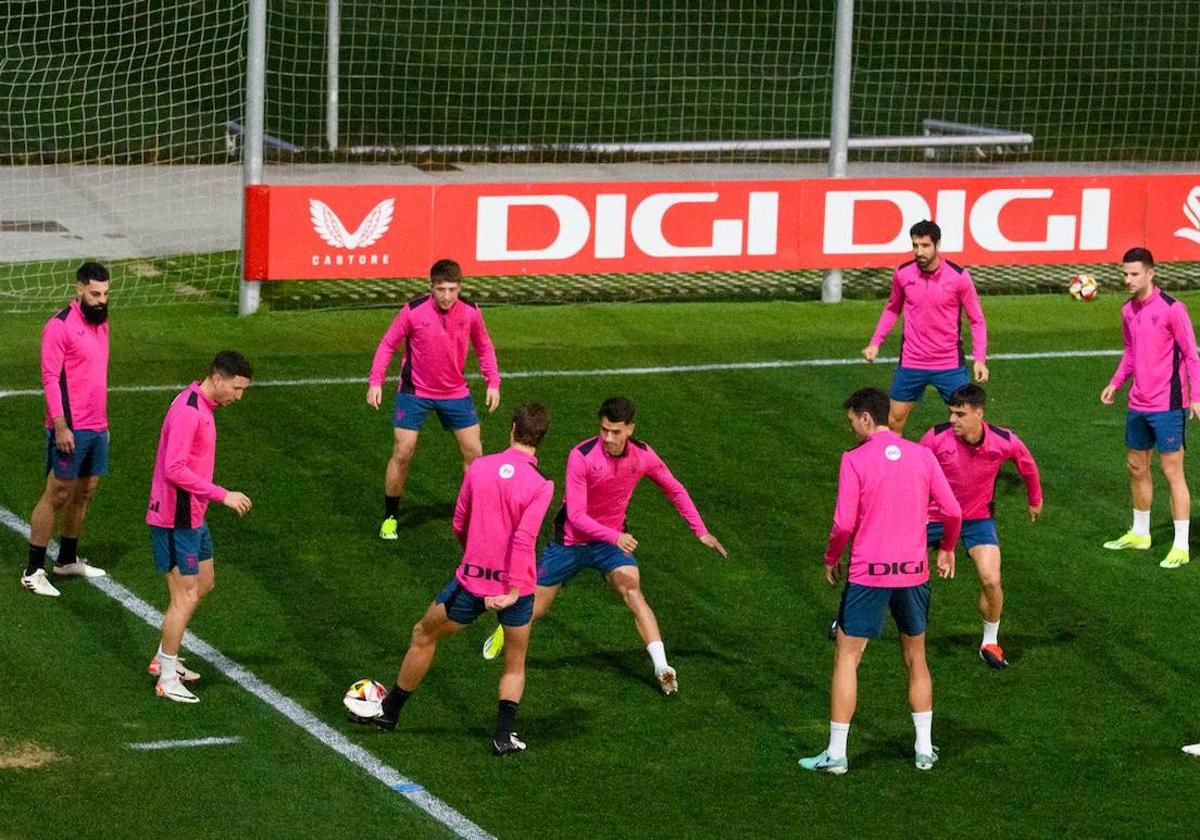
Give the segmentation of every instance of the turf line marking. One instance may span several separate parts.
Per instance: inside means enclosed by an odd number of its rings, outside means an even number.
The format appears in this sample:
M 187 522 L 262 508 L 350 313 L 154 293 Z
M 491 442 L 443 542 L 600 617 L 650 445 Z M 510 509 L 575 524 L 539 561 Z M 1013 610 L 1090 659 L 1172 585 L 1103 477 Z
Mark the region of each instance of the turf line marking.
M 380 760 L 302 707 L 226 656 L 214 647 L 188 631 L 182 642 L 187 649 L 212 665 L 234 683 L 269 705 L 314 738 L 395 791 L 405 796 L 408 800 L 459 836 L 471 840 L 496 840 L 493 836 L 420 786 Z M 162 614 L 109 576 L 85 580 L 157 630 L 161 626 Z M 29 524 L 6 508 L 0 505 L 0 522 L 28 539 L 30 532 Z M 57 545 L 52 543 L 47 553 L 53 560 L 57 555 Z
M 560 369 L 501 372 L 501 379 L 513 379 L 645 375 L 813 367 L 831 367 L 869 364 L 860 358 L 826 358 L 816 359 L 777 360 L 686 365 L 614 368 L 610 369 Z M 1118 356 L 1124 351 L 1112 349 L 1056 351 L 992 354 L 987 360 L 1032 360 Z M 355 377 L 254 380 L 253 387 L 300 387 L 326 385 L 366 385 L 366 379 Z M 108 389 L 110 393 L 179 392 L 191 383 L 176 383 L 165 385 L 139 385 L 113 386 Z M 42 396 L 42 389 L 0 390 L 0 398 Z M 876 363 L 885 364 L 897 362 L 895 357 L 879 357 Z M 481 379 L 477 374 L 467 374 L 468 379 Z
M 239 737 L 234 736 L 230 737 L 210 737 L 198 739 L 153 741 L 154 742 L 138 742 L 127 744 L 128 749 L 146 751 L 221 745 L 238 744 L 243 740 Z

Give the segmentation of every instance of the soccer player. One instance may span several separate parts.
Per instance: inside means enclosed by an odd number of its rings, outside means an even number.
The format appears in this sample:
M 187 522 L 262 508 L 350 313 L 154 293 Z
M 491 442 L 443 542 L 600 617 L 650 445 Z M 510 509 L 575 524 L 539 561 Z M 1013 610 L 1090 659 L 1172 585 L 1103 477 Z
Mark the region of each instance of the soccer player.
M 1112 405 L 1117 391 L 1131 378 L 1125 436 L 1133 506 L 1133 527 L 1123 535 L 1103 544 L 1109 550 L 1135 549 L 1144 550 L 1151 548 L 1150 519 L 1153 485 L 1150 467 L 1152 449 L 1158 448 L 1161 469 L 1169 484 L 1174 524 L 1174 544 L 1159 565 L 1172 570 L 1189 562 L 1190 495 L 1184 472 L 1185 425 L 1189 406 L 1192 418 L 1200 418 L 1200 358 L 1192 325 L 1184 304 L 1155 287 L 1154 258 L 1149 250 L 1137 246 L 1124 253 L 1122 271 L 1130 298 L 1121 309 L 1124 352 L 1111 381 L 1100 394 L 1101 404 Z
M 883 344 L 898 318 L 903 314 L 904 322 L 898 365 L 892 382 L 888 426 L 900 435 L 916 402 L 920 402 L 928 385 L 933 385 L 944 400 L 957 388 L 969 382 L 960 334 L 960 317 L 965 310 L 971 331 L 974 381 L 986 382 L 989 376 L 986 360 L 987 326 L 969 270 L 939 256 L 941 232 L 936 222 L 926 220 L 914 224 L 910 230 L 914 259 L 899 266 L 893 274 L 891 294 L 868 345 L 861 352 L 868 362 L 875 361 Z
M 841 598 L 831 690 L 830 738 L 825 751 L 799 761 L 802 769 L 839 774 L 848 772 L 847 737 L 857 698 L 857 669 L 869 640 L 880 636 L 889 609 L 899 630 L 902 655 L 908 671 L 908 697 L 916 733 L 915 767 L 927 771 L 939 760 L 931 739 L 932 715 L 932 683 L 924 651 L 930 593 L 925 530 L 931 498 L 944 515 L 944 531 L 936 557 L 940 577 L 954 577 L 954 548 L 961 526 L 961 509 L 933 453 L 916 443 L 905 440 L 887 427 L 889 406 L 886 394 L 871 388 L 856 391 L 844 404 L 850 427 L 861 444 L 842 455 L 833 524 L 824 557 L 826 579 L 832 587 L 839 579 L 841 553 L 852 539 L 848 581 Z
M 1003 604 L 1000 569 L 1001 557 L 994 517 L 994 486 L 1001 467 L 1007 461 L 1013 461 L 1026 486 L 1029 519 L 1036 522 L 1042 512 L 1043 498 L 1037 465 L 1025 444 L 1009 429 L 984 422 L 986 394 L 980 385 L 968 384 L 955 390 L 948 399 L 949 421 L 929 429 L 919 442 L 934 453 L 962 510 L 961 538 L 978 571 L 981 586 L 978 605 L 983 622 L 983 634 L 979 650 L 981 658 L 993 669 L 1005 669 L 1008 664 L 997 639 Z M 941 511 L 934 507 L 930 512 L 927 541 L 931 547 L 940 544 L 944 531 Z
M 642 593 L 638 566 L 633 554 L 640 542 L 626 529 L 626 514 L 635 486 L 646 475 L 663 491 L 703 544 L 727 558 L 727 551 L 705 525 L 687 491 L 648 444 L 634 437 L 635 404 L 625 397 L 607 399 L 599 409 L 600 434 L 575 446 L 568 456 L 564 503 L 555 520 L 555 537 L 539 558 L 533 618 L 538 619 L 548 612 L 561 587 L 586 568 L 595 568 L 624 599 L 652 662 L 658 684 L 667 696 L 678 692 L 677 672 L 669 664 L 655 615 Z M 502 625 L 484 643 L 483 658 L 492 660 L 505 645 L 506 631 Z
M 181 683 L 198 680 L 200 676 L 180 663 L 179 648 L 187 626 L 200 601 L 214 588 L 213 547 L 205 517 L 209 501 L 217 501 L 243 517 L 251 508 L 251 500 L 241 492 L 226 489 L 213 483 L 217 433 L 214 410 L 240 400 L 252 379 L 252 367 L 245 357 L 236 351 L 222 350 L 213 360 L 205 379 L 191 384 L 174 399 L 164 418 L 155 461 L 146 521 L 150 526 L 153 553 L 157 570 L 163 574 L 170 598 L 163 620 L 160 646 L 147 671 L 157 676 L 156 695 L 178 702 L 195 704 L 200 700 Z
M 515 719 L 525 684 L 525 659 L 530 636 L 536 575 L 535 542 L 554 492 L 554 484 L 537 469 L 536 451 L 549 428 L 548 410 L 537 402 L 520 405 L 513 416 L 508 450 L 476 459 L 467 470 L 455 507 L 453 529 L 465 552 L 455 574 L 414 627 L 411 640 L 392 690 L 385 697 L 379 717 L 352 719 L 393 731 L 403 706 L 421 683 L 432 664 L 439 640 L 463 630 L 485 611 L 494 610 L 510 636 L 500 680 L 498 710 L 492 748 L 497 756 L 526 749 L 515 730 Z
M 107 373 L 109 353 L 108 301 L 111 275 L 103 265 L 87 261 L 76 272 L 76 299 L 47 322 L 41 338 L 41 375 L 47 408 L 45 418 L 45 450 L 46 486 L 32 513 L 27 566 L 21 578 L 22 588 L 39 595 L 56 597 L 61 594 L 45 574 L 45 556 L 55 525 L 59 524 L 59 552 L 53 570 L 56 576 L 100 577 L 106 572 L 78 559 L 78 541 L 90 500 L 108 469 L 109 449 L 107 410 Z
M 394 440 L 393 451 L 387 466 L 385 484 L 385 517 L 380 529 L 381 539 L 397 540 L 399 506 L 420 431 L 430 411 L 436 413 L 444 429 L 453 432 L 462 456 L 464 472 L 482 453 L 480 425 L 463 372 L 468 343 L 473 347 L 486 385 L 485 403 L 490 414 L 500 403 L 500 377 L 495 351 L 478 306 L 460 297 L 462 273 L 458 263 L 444 258 L 431 267 L 431 292 L 405 304 L 379 343 L 372 363 L 366 400 L 371 407 L 379 409 L 388 365 L 402 342 L 404 346 L 400 376 L 393 414 Z

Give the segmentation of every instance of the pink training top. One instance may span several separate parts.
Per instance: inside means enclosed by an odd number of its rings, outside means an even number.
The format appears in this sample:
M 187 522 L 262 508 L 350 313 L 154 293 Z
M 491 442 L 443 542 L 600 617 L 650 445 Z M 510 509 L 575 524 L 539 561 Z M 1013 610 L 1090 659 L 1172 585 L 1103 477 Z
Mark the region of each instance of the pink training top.
M 705 537 L 708 531 L 685 487 L 674 476 L 654 450 L 644 442 L 630 437 L 622 455 L 614 457 L 607 454 L 599 436 L 580 442 L 568 456 L 564 504 L 556 519 L 556 540 L 567 547 L 595 541 L 615 544 L 624 531 L 627 509 L 635 487 L 643 476 L 648 476 L 670 500 L 697 537 Z
M 469 341 L 475 352 L 487 388 L 500 388 L 500 377 L 494 348 L 477 305 L 461 298 L 447 311 L 441 311 L 432 295 L 425 295 L 409 302 L 401 309 L 378 345 L 370 370 L 369 385 L 382 386 L 386 379 L 388 365 L 401 343 L 405 345 L 401 363 L 401 372 L 398 390 L 423 398 L 436 399 L 458 399 L 470 395 L 463 372 Z
M 921 272 L 915 259 L 903 264 L 894 271 L 890 297 L 880 317 L 870 343 L 881 347 L 900 315 L 904 316 L 899 362 L 902 367 L 931 370 L 949 369 L 964 366 L 965 360 L 960 332 L 961 315 L 965 309 L 970 326 L 974 361 L 984 362 L 986 358 L 987 327 L 977 293 L 968 270 L 942 258 L 932 273 Z
M 1038 468 L 1028 448 L 1011 430 L 988 423 L 983 424 L 983 438 L 977 444 L 969 444 L 957 437 L 948 422 L 929 429 L 919 443 L 933 452 L 961 508 L 963 520 L 988 518 L 994 516 L 994 487 L 999 471 L 1006 461 L 1012 460 L 1025 483 L 1029 506 L 1041 505 L 1043 498 Z M 929 519 L 940 522 L 944 517 L 935 503 L 929 510 Z
M 198 382 L 194 382 L 174 399 L 163 421 L 155 463 L 146 522 L 153 526 L 184 529 L 200 527 L 204 520 L 209 501 L 223 502 L 228 490 L 212 483 L 214 468 L 217 432 L 213 410 L 217 404 L 204 395 Z
M 1122 306 L 1122 324 L 1124 352 L 1109 385 L 1119 389 L 1132 375 L 1133 383 L 1129 393 L 1128 407 L 1133 410 L 1147 412 L 1163 411 L 1183 408 L 1200 399 L 1200 361 L 1193 327 L 1184 304 L 1155 287 L 1145 301 L 1131 299 Z
M 471 594 L 481 597 L 505 595 L 511 587 L 517 587 L 521 596 L 533 594 L 536 582 L 535 542 L 554 493 L 554 483 L 540 473 L 535 457 L 513 447 L 502 452 L 476 459 L 466 473 L 456 504 L 453 520 L 454 531 L 465 551 L 455 577 Z
M 47 408 L 44 427 L 52 429 L 54 418 L 64 417 L 68 426 L 74 430 L 106 431 L 108 427 L 107 414 L 107 372 L 109 356 L 109 324 L 92 325 L 85 320 L 78 299 L 49 319 L 43 330 L 41 350 L 41 375 Z
M 938 463 L 929 450 L 886 429 L 871 434 L 868 439 L 842 456 L 833 524 L 824 558 L 826 565 L 836 565 L 847 542 L 853 537 L 848 578 L 851 583 L 874 587 L 904 587 L 920 585 L 929 579 L 926 542 L 926 526 L 931 497 L 943 512 L 945 526 L 940 548 L 951 551 L 960 535 L 962 512 Z

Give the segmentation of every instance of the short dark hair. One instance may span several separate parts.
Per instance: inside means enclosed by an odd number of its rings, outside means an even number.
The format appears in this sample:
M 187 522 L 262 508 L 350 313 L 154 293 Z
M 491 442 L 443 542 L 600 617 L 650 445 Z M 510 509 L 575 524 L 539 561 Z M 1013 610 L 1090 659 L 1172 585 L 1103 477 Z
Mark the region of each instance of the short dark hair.
M 431 284 L 435 285 L 443 282 L 461 283 L 462 277 L 462 272 L 461 267 L 456 261 L 449 259 L 441 259 L 434 263 L 430 271 Z
M 253 375 L 251 363 L 240 353 L 233 350 L 222 350 L 216 354 L 210 366 L 210 374 L 218 374 L 225 378 L 231 378 L 239 376 L 252 379 Z
M 539 446 L 549 429 L 549 413 L 547 408 L 539 403 L 523 403 L 514 410 L 513 419 L 513 438 L 516 443 L 534 447 Z
M 1153 268 L 1155 264 L 1154 259 L 1150 251 L 1143 247 L 1135 247 L 1128 250 L 1124 255 L 1122 259 L 1122 263 L 1139 262 L 1148 268 Z
M 856 414 L 868 413 L 878 426 L 887 426 L 889 417 L 890 402 L 887 394 L 875 388 L 864 388 L 856 391 L 843 403 L 843 408 Z
M 106 267 L 101 264 L 94 262 L 85 262 L 76 270 L 76 284 L 87 284 L 94 281 L 101 282 L 110 282 L 110 276 Z
M 633 423 L 636 407 L 632 400 L 622 396 L 607 398 L 599 408 L 598 417 L 614 423 Z
M 931 220 L 923 220 L 914 224 L 909 230 L 910 238 L 928 236 L 936 244 L 940 242 L 941 236 L 941 230 L 937 223 Z
M 983 408 L 986 404 L 986 392 L 980 385 L 973 383 L 967 383 L 954 390 L 946 401 L 948 406 L 955 407 L 966 405 L 975 408 Z

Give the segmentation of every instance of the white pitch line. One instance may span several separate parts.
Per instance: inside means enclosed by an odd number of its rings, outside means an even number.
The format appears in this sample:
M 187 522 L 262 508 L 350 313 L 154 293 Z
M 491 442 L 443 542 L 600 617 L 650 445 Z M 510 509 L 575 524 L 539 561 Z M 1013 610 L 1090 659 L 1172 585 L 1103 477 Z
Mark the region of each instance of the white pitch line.
M 127 745 L 128 749 L 143 751 L 150 751 L 171 749 L 234 744 L 240 743 L 242 739 L 236 736 L 229 737 L 209 737 L 197 739 L 173 740 L 167 740 L 148 742 L 135 742 Z
M 776 360 L 665 366 L 631 367 L 603 369 L 559 369 L 501 372 L 501 379 L 521 379 L 645 375 L 813 367 L 831 367 L 869 364 L 860 358 L 826 358 L 814 359 Z M 1120 356 L 1123 351 L 1111 349 L 1056 351 L 1017 353 L 1001 353 L 988 356 L 989 360 L 1031 360 Z M 304 386 L 366 384 L 366 380 L 358 377 L 313 378 L 269 380 L 254 380 L 253 387 L 300 387 Z M 190 383 L 176 383 L 164 385 L 131 385 L 109 387 L 109 393 L 136 393 L 180 391 Z M 0 398 L 42 396 L 42 389 L 0 390 Z M 876 363 L 885 364 L 896 362 L 896 358 L 880 357 Z M 478 379 L 478 375 L 470 374 L 467 378 Z
M 423 788 L 344 736 L 294 701 L 284 695 L 206 642 L 189 631 L 184 635 L 183 646 L 212 665 L 234 683 L 269 705 L 314 738 L 408 799 L 412 803 L 459 836 L 471 840 L 496 840 L 493 836 Z M 160 628 L 163 617 L 161 613 L 110 577 L 86 578 L 86 581 L 156 629 Z M 28 523 L 6 508 L 0 505 L 0 522 L 28 539 L 30 531 Z M 52 559 L 57 556 L 57 545 L 51 545 L 47 553 Z

